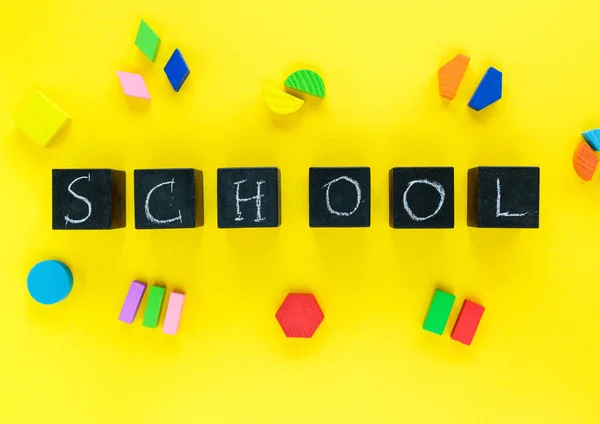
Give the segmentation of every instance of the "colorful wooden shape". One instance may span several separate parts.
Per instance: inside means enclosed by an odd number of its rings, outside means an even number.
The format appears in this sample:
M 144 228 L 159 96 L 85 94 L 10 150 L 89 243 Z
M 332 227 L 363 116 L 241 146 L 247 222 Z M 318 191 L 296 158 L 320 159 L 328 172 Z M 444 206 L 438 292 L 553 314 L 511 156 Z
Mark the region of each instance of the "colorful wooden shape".
M 497 101 L 501 99 L 502 95 L 502 72 L 490 66 L 483 77 L 470 100 L 468 106 L 474 110 L 479 111 Z
M 147 169 L 134 171 L 134 213 L 136 229 L 159 229 L 192 228 L 203 225 L 203 205 L 202 198 L 203 174 L 200 170 L 181 168 L 168 168 L 166 169 Z
M 151 98 L 146 85 L 142 76 L 141 75 L 127 72 L 117 71 L 117 74 L 123 91 L 127 96 L 145 99 L 150 100 Z
M 330 168 L 312 167 L 309 170 L 309 227 L 370 227 L 370 167 L 334 167 Z
M 315 297 L 311 294 L 305 294 L 289 293 L 275 315 L 286 337 L 293 338 L 311 338 L 319 327 L 324 318 L 323 313 Z
M 573 165 L 576 172 L 579 177 L 586 181 L 590 181 L 592 179 L 597 167 L 599 160 L 594 151 L 587 142 L 582 142 L 576 149 L 573 158 Z
M 70 294 L 73 284 L 73 276 L 67 265 L 57 260 L 47 260 L 37 263 L 30 271 L 27 278 L 27 287 L 30 294 L 34 300 L 41 304 L 48 305 L 54 304 L 63 300 Z
M 479 167 L 468 170 L 468 197 L 467 224 L 472 227 L 489 228 L 539 228 L 540 182 L 540 167 Z
M 190 70 L 179 49 L 175 49 L 175 50 L 167 63 L 164 68 L 164 71 L 174 91 L 179 92 L 182 86 L 190 74 Z
M 177 292 L 172 292 L 170 295 L 165 317 L 163 325 L 163 332 L 167 334 L 175 335 L 178 330 L 185 298 L 185 294 Z
M 263 168 L 218 168 L 217 173 L 217 192 L 218 228 L 279 227 L 281 220 L 280 184 L 280 173 L 277 167 L 265 167 Z
M 52 229 L 57 230 L 100 230 L 125 227 L 125 172 L 108 169 L 52 169 Z
M 158 36 L 149 26 L 143 19 L 139 26 L 135 42 L 136 46 L 142 51 L 145 56 L 153 62 L 155 62 L 157 55 L 161 42 L 161 40 Z
M 448 99 L 453 100 L 461 83 L 468 65 L 470 61 L 470 57 L 462 54 L 458 54 L 451 60 L 439 69 L 438 74 L 439 92 L 440 96 Z
M 321 77 L 315 72 L 311 70 L 300 70 L 294 72 L 288 76 L 284 83 L 284 86 L 308 94 L 321 98 L 325 98 L 325 86 Z
M 444 331 L 452 309 L 455 300 L 455 296 L 438 289 L 436 289 L 432 299 L 423 325 L 423 329 L 430 332 L 440 335 L 442 335 Z
M 159 322 L 161 311 L 166 289 L 163 287 L 154 285 L 150 287 L 148 299 L 142 325 L 149 328 L 157 328 Z
M 270 110 L 275 113 L 285 115 L 295 112 L 301 108 L 304 103 L 304 101 L 283 91 L 265 84 L 263 91 L 263 95 L 265 102 Z
M 394 228 L 454 228 L 454 167 L 399 167 L 390 170 L 390 225 Z
M 138 310 L 147 286 L 145 283 L 138 281 L 133 281 L 130 286 L 126 297 L 120 312 L 118 320 L 124 322 L 124 323 L 131 324 L 134 320 Z
M 48 146 L 70 122 L 69 116 L 39 91 L 30 98 L 22 109 L 18 113 L 16 117 L 16 124 L 17 128 L 42 147 Z
M 451 334 L 451 338 L 466 345 L 471 345 L 472 342 L 485 309 L 483 306 L 469 300 L 465 300 L 463 304 Z
M 600 149 L 600 129 L 592 129 L 582 133 L 583 138 L 588 142 L 591 148 L 595 151 L 599 151 Z

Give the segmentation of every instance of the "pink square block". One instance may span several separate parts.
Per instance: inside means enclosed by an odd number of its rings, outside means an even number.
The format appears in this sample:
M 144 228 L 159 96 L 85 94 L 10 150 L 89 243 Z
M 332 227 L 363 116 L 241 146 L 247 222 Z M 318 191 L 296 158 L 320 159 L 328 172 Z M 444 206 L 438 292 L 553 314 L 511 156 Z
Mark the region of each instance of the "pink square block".
M 128 96 L 136 97 L 150 100 L 151 98 L 147 88 L 142 76 L 137 74 L 126 72 L 117 71 L 117 74 L 124 93 Z
M 167 309 L 163 326 L 163 332 L 167 334 L 171 334 L 173 335 L 177 333 L 178 329 L 184 302 L 185 294 L 176 292 L 172 292 L 170 295 L 169 301 Z

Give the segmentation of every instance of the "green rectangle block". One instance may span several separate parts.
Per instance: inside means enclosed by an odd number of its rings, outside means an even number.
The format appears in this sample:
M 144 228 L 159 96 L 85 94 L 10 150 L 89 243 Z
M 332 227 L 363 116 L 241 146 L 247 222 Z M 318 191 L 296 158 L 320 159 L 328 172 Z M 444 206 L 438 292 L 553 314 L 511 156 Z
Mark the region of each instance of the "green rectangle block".
M 152 286 L 149 291 L 148 301 L 146 307 L 142 325 L 149 328 L 157 328 L 159 321 L 163 302 L 166 290 L 164 287 L 156 286 Z
M 427 315 L 423 324 L 423 329 L 441 335 L 443 334 L 445 328 L 455 300 L 455 296 L 437 289 L 435 290 Z

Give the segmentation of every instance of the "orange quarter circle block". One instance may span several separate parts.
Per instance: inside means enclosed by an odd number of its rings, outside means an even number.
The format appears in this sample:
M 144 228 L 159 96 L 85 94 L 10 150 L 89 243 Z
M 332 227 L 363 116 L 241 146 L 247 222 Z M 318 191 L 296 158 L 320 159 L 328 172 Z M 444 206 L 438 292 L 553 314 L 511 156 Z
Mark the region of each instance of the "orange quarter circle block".
M 439 69 L 438 74 L 440 96 L 453 101 L 470 61 L 470 57 L 462 54 L 457 54 L 455 57 Z
M 595 173 L 599 160 L 594 151 L 587 142 L 582 142 L 576 149 L 573 158 L 573 165 L 576 172 L 579 177 L 586 181 L 590 181 Z

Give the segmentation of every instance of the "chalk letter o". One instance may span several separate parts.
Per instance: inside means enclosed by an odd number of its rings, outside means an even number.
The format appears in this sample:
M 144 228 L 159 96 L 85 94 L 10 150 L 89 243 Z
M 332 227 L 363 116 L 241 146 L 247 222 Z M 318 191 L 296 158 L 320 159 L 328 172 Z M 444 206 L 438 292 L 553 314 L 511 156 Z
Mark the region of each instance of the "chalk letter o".
M 403 205 L 405 210 L 408 214 L 411 219 L 415 221 L 424 221 L 436 215 L 441 209 L 443 205 L 445 198 L 445 191 L 443 187 L 440 183 L 434 181 L 430 181 L 425 179 L 419 180 L 414 180 L 409 183 L 403 195 Z M 416 184 L 424 184 L 429 185 L 435 188 L 438 192 L 440 196 L 440 200 L 438 205 L 435 211 L 431 214 L 425 217 L 416 216 L 410 207 L 408 203 L 407 198 L 408 193 L 411 187 Z

